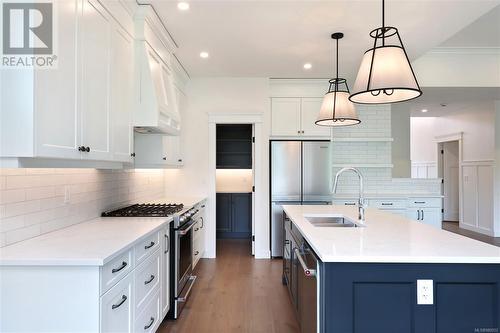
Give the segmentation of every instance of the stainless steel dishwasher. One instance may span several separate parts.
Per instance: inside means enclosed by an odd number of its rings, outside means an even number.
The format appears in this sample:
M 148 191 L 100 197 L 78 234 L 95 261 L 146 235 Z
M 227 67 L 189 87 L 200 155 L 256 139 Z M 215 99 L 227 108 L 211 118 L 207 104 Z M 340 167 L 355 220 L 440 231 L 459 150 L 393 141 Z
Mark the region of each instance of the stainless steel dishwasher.
M 284 252 L 284 264 L 283 281 L 288 287 L 292 303 L 295 309 L 302 333 L 307 333 L 318 332 L 317 321 L 319 266 L 319 261 L 313 251 L 297 229 L 285 215 L 284 223 L 285 227 Z M 288 249 L 292 249 L 290 255 L 288 255 Z

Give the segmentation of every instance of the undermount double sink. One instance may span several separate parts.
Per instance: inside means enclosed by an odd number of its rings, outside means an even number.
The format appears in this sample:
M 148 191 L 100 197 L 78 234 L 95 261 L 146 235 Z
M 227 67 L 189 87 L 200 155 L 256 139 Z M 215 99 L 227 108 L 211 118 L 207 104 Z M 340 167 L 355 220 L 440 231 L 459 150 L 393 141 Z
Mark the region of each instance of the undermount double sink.
M 359 222 L 351 221 L 353 220 L 341 215 L 338 214 L 334 215 L 304 215 L 304 218 L 315 227 L 330 227 L 345 228 L 366 227 L 366 225 Z

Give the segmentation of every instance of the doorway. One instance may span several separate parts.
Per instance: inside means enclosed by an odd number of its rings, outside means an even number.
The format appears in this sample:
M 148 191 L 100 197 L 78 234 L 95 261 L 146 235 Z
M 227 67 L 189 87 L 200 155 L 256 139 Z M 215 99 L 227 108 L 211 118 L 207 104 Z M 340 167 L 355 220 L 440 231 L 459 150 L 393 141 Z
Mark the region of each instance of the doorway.
M 454 140 L 438 143 L 439 153 L 438 169 L 439 177 L 443 179 L 442 185 L 443 201 L 443 222 L 454 222 L 458 223 L 460 219 L 460 144 L 458 140 Z
M 251 240 L 252 236 L 253 156 L 253 124 L 216 124 L 216 237 L 218 246 L 230 240 L 240 243 L 242 247 L 247 246 L 248 254 L 253 253 Z
M 263 115 L 256 113 L 225 113 L 215 114 L 209 114 L 209 152 L 207 187 L 208 187 L 208 210 L 209 222 L 207 226 L 207 234 L 206 257 L 211 258 L 216 258 L 217 238 L 216 212 L 217 200 L 217 125 L 250 125 L 252 129 L 252 152 L 251 157 L 252 169 L 252 176 L 251 209 L 251 231 L 250 235 L 251 247 L 251 252 L 256 259 L 267 258 L 270 256 L 267 240 L 269 236 L 269 231 L 266 224 L 261 222 L 267 219 L 264 203 L 267 184 L 263 174 L 264 170 L 263 159 L 264 154 L 263 149 Z M 233 210 L 238 213 L 239 209 Z M 237 202 L 243 200 L 238 198 Z

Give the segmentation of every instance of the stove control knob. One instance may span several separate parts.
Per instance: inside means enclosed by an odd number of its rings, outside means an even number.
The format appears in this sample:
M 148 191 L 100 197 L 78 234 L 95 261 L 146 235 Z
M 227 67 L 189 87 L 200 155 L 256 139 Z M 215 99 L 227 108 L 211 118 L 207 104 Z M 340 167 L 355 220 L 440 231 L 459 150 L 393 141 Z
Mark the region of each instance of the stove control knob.
M 186 218 L 185 216 L 181 216 L 179 220 L 181 221 L 179 222 L 183 222 L 187 219 Z

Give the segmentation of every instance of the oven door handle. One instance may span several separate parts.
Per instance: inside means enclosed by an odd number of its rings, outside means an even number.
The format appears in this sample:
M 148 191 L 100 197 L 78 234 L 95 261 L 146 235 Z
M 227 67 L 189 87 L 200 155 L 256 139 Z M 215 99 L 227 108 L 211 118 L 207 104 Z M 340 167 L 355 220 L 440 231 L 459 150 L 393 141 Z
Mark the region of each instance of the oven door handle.
M 193 227 L 195 223 L 194 219 L 188 226 L 183 229 L 177 230 L 176 231 L 177 234 L 180 235 L 186 235 Z

